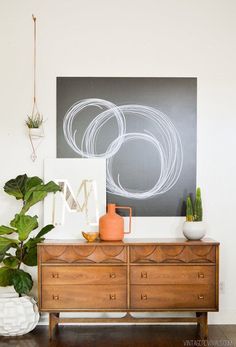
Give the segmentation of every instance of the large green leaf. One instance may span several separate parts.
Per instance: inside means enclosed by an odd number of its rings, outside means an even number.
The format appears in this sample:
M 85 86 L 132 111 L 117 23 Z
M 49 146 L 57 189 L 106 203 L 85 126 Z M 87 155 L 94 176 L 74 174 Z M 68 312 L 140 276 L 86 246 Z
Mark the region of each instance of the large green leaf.
M 16 199 L 22 199 L 25 203 L 23 208 L 20 214 L 25 214 L 31 206 L 44 199 L 47 193 L 59 191 L 60 187 L 55 183 L 51 181 L 46 184 L 43 183 L 43 180 L 36 176 L 29 177 L 25 173 L 24 175 L 20 175 L 15 178 L 10 180 L 5 184 L 4 188 L 5 192 L 16 197 Z
M 24 244 L 24 249 L 29 249 L 35 246 L 39 243 L 43 241 L 44 239 L 43 237 L 39 237 L 35 236 L 37 237 L 31 238 Z
M 32 176 L 34 177 L 29 177 L 26 182 L 25 189 L 26 194 L 30 189 L 31 189 L 36 186 L 43 184 L 43 180 L 36 176 Z
M 0 286 L 4 286 L 3 287 L 12 285 L 12 280 L 13 270 L 7 267 L 3 267 L 1 268 L 0 269 Z
M 24 255 L 22 260 L 24 264 L 28 265 L 29 266 L 36 266 L 37 264 L 37 244 L 43 241 L 45 239 L 42 237 L 34 237 L 36 238 L 31 238 L 26 242 L 24 246 L 23 253 Z
M 47 192 L 45 191 L 34 191 L 36 192 L 32 192 L 22 209 L 20 213 L 23 214 L 25 214 L 30 208 L 31 207 L 37 203 L 37 202 L 41 201 L 47 196 Z
M 17 200 L 25 198 L 24 197 L 25 191 L 25 185 L 28 178 L 26 174 L 22 175 L 17 176 L 15 179 L 12 179 L 5 183 L 4 190 L 7 194 L 15 196 Z
M 35 236 L 38 238 L 43 236 L 49 232 L 54 228 L 54 225 L 50 224 L 48 225 L 47 225 L 40 230 L 40 232 Z
M 37 266 L 37 246 L 35 246 L 31 248 L 26 252 L 25 253 L 23 259 L 23 263 L 28 266 Z
M 12 221 L 11 221 L 10 225 L 16 228 L 18 232 L 20 241 L 23 241 L 27 239 L 31 231 L 32 231 L 38 227 L 38 225 L 37 216 L 32 217 L 28 215 L 24 215 L 16 214 L 15 217 L 16 218 Z
M 3 254 L 4 253 L 10 248 L 14 245 L 15 245 L 19 242 L 17 240 L 11 239 L 4 237 L 0 237 L 0 254 Z
M 1 227 L 0 225 L 0 235 L 4 235 L 11 234 L 14 232 L 16 232 L 16 230 L 12 228 L 2 225 Z
M 16 268 L 19 264 L 19 259 L 17 257 L 13 256 L 8 256 L 10 257 L 6 257 L 3 261 L 4 265 L 10 268 Z
M 10 222 L 11 227 L 15 228 L 16 230 L 16 224 L 20 217 L 20 214 L 15 214 L 15 215 L 14 219 Z
M 31 207 L 37 203 L 37 202 L 41 201 L 46 197 L 48 193 L 52 192 L 56 192 L 60 190 L 60 189 L 59 185 L 58 185 L 52 181 L 48 182 L 47 184 L 43 184 L 43 181 L 37 177 L 33 177 L 27 180 L 27 188 L 24 197 L 25 204 L 21 210 L 21 214 L 25 214 L 29 209 Z
M 23 257 L 23 263 L 29 266 L 36 266 L 37 264 L 37 244 L 43 241 L 45 239 L 41 236 L 43 236 L 55 227 L 52 225 L 48 225 L 41 229 L 41 230 L 36 236 L 35 238 L 31 238 L 25 243 L 23 251 L 24 256 Z
M 27 273 L 24 271 L 20 269 L 15 269 L 11 271 L 13 271 L 12 280 L 12 284 L 14 285 L 14 289 L 15 289 L 17 293 L 22 294 L 28 294 L 28 292 L 32 289 L 33 283 L 32 278 L 29 273 Z
M 30 199 L 32 193 L 35 192 L 48 192 L 46 193 L 54 192 L 54 193 L 60 190 L 60 189 L 59 185 L 58 185 L 52 181 L 51 181 L 44 185 L 42 181 L 40 185 L 39 183 L 38 185 L 32 187 L 31 189 L 27 190 L 27 191 L 24 197 L 26 202 L 27 201 Z

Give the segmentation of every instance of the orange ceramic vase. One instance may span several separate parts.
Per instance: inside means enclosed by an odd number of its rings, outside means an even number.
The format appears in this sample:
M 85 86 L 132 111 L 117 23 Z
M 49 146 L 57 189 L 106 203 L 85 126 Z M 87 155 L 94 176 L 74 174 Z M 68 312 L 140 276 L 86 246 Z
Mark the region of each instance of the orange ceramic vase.
M 100 218 L 99 223 L 99 235 L 101 240 L 108 241 L 119 241 L 123 239 L 124 238 L 124 234 L 129 234 L 131 231 L 131 227 L 132 209 L 129 207 L 123 207 L 117 206 L 114 204 L 108 204 L 108 209 L 106 214 Z M 129 230 L 128 232 L 124 232 L 124 221 L 123 217 L 122 217 L 116 213 L 116 209 L 128 209 L 129 211 Z

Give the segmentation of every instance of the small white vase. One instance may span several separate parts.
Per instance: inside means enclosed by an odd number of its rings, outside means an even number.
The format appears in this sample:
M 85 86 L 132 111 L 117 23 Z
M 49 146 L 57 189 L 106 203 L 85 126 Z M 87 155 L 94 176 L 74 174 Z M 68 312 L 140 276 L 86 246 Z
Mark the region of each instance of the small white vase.
M 186 238 L 190 240 L 201 240 L 206 234 L 206 227 L 205 223 L 201 221 L 197 221 L 191 222 L 185 221 L 183 227 L 183 233 Z
M 45 136 L 43 135 L 43 131 L 42 127 L 38 127 L 40 128 L 29 128 L 29 133 L 32 138 L 39 138 Z
M 27 295 L 20 297 L 16 294 L 10 293 L 8 294 L 0 294 L 0 335 L 5 336 L 11 336 L 22 335 L 27 333 L 34 329 L 37 324 L 39 320 L 39 314 L 37 305 L 35 300 Z

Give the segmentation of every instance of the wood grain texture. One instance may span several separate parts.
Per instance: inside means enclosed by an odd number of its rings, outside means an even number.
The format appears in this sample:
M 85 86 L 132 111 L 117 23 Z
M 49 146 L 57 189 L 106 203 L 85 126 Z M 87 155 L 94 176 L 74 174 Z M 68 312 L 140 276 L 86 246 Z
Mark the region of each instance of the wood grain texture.
M 207 312 L 202 312 L 199 316 L 199 334 L 201 339 L 207 339 L 208 335 L 208 316 Z
M 184 238 L 129 238 L 125 238 L 121 241 L 106 241 L 96 240 L 92 245 L 110 245 L 114 246 L 123 245 L 148 245 L 146 244 L 154 245 L 158 244 L 159 245 L 197 245 L 219 245 L 219 242 L 210 238 L 205 238 L 202 240 L 191 241 Z M 89 243 L 83 239 L 59 239 L 53 240 L 47 239 L 43 242 L 38 244 L 38 246 L 53 245 L 53 246 L 58 245 L 64 245 L 68 246 L 70 245 L 74 246 L 81 245 L 86 247 L 90 247 L 91 243 Z
M 131 246 L 131 262 L 135 263 L 215 263 L 216 255 L 215 245 L 203 245 L 201 246 L 197 245 L 193 246 L 175 245 L 166 245 L 162 246 L 158 245 L 144 245 L 139 246 Z
M 70 285 L 66 286 L 62 285 L 42 285 L 42 308 L 48 310 L 53 309 L 59 311 L 65 309 L 100 309 L 104 308 L 109 310 L 121 308 L 126 308 L 126 285 Z
M 215 276 L 216 292 L 216 303 L 217 311 L 219 311 L 219 245 L 217 245 L 216 248 L 216 271 Z
M 157 308 L 168 308 L 169 310 L 179 308 L 186 308 L 187 312 L 189 310 L 202 309 L 202 311 L 206 311 L 210 308 L 215 308 L 216 304 L 215 297 L 215 289 L 214 285 L 147 285 L 131 285 L 131 309 L 146 308 L 146 309 Z
M 192 266 L 180 265 L 173 267 L 172 265 L 160 266 L 139 265 L 137 266 L 131 266 L 131 284 L 193 284 L 197 285 L 202 284 L 208 284 L 215 285 L 215 266 L 200 266 L 194 265 Z
M 123 242 L 96 242 L 91 244 L 83 241 L 60 240 L 55 242 L 50 240 L 38 245 L 38 272 L 39 304 L 40 310 L 50 312 L 50 337 L 59 322 L 80 322 L 84 320 L 58 317 L 60 312 L 97 312 L 126 312 L 126 316 L 121 319 L 111 318 L 95 319 L 87 319 L 83 322 L 146 322 L 154 323 L 171 321 L 176 322 L 178 318 L 136 318 L 131 316 L 131 311 L 139 312 L 191 311 L 196 313 L 196 318 L 182 318 L 181 322 L 189 321 L 198 323 L 200 336 L 207 338 L 207 311 L 218 311 L 219 279 L 219 243 L 213 240 L 195 241 L 187 241 L 183 239 L 135 240 L 130 239 Z
M 79 266 L 46 266 L 42 267 L 42 283 L 45 285 L 56 285 L 60 284 L 65 285 L 82 284 L 94 284 L 92 285 L 101 284 L 126 284 L 127 276 L 126 271 L 127 273 L 126 267 L 118 266 L 96 266 L 86 266 L 83 265 Z
M 89 264 L 105 262 L 106 263 L 119 263 L 126 262 L 126 247 L 122 246 L 118 246 L 100 245 L 99 247 L 94 245 L 86 246 L 86 247 L 74 245 L 75 246 L 59 245 L 48 245 L 41 248 L 42 263 L 58 262 L 56 263 L 91 263 Z
M 41 248 L 37 247 L 37 256 L 38 272 L 38 285 L 37 283 L 38 291 L 38 303 L 39 309 L 40 309 L 42 305 L 41 304 L 41 292 L 42 282 L 43 284 L 42 280 L 41 273 L 42 268 L 41 264 L 42 264 L 41 258 L 42 254 Z

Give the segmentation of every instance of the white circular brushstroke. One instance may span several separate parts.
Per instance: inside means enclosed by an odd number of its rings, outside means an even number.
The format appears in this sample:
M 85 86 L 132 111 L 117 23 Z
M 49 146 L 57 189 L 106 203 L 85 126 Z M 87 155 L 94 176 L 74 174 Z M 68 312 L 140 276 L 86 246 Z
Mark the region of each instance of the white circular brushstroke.
M 64 118 L 63 123 L 63 128 L 64 136 L 69 146 L 77 153 L 83 157 L 89 158 L 94 157 L 108 158 L 114 155 L 119 149 L 122 143 L 121 136 L 125 133 L 126 129 L 126 124 L 124 116 L 118 107 L 114 104 L 106 100 L 92 98 L 79 101 L 73 104 L 67 112 Z M 118 136 L 121 140 L 116 143 L 116 147 L 103 153 L 98 154 L 95 150 L 95 142 L 100 131 L 103 125 L 113 117 L 116 117 L 118 128 Z M 82 110 L 87 107 L 96 107 L 102 110 L 107 109 L 96 116 L 93 120 L 89 125 L 84 134 L 82 140 L 81 147 L 77 147 L 76 138 L 77 129 L 73 131 L 73 123 L 75 119 Z
M 74 104 L 67 112 L 64 118 L 63 125 L 64 136 L 69 146 L 77 153 L 84 157 L 90 158 L 93 157 L 101 157 L 107 159 L 107 190 L 112 194 L 135 199 L 146 199 L 169 191 L 177 182 L 181 173 L 183 164 L 183 154 L 182 145 L 179 133 L 167 115 L 155 108 L 142 105 L 124 105 L 118 106 L 108 101 L 100 99 L 84 99 Z M 150 189 L 146 191 L 130 190 L 122 185 L 120 175 L 117 176 L 117 182 L 115 182 L 112 171 L 114 156 L 125 142 L 136 140 L 146 141 L 152 144 L 157 151 L 160 157 L 160 173 L 154 186 Z M 76 134 L 77 130 L 73 130 L 73 123 L 80 111 L 89 106 L 95 106 L 102 110 L 90 123 L 86 129 L 83 135 L 80 148 L 76 142 Z M 112 141 L 104 153 L 97 153 L 96 141 L 103 126 L 114 116 L 118 126 L 118 135 L 116 139 Z M 126 133 L 126 118 L 131 116 L 139 117 L 152 122 L 153 130 L 157 129 L 160 134 L 158 138 L 153 134 L 145 130 L 141 132 Z

